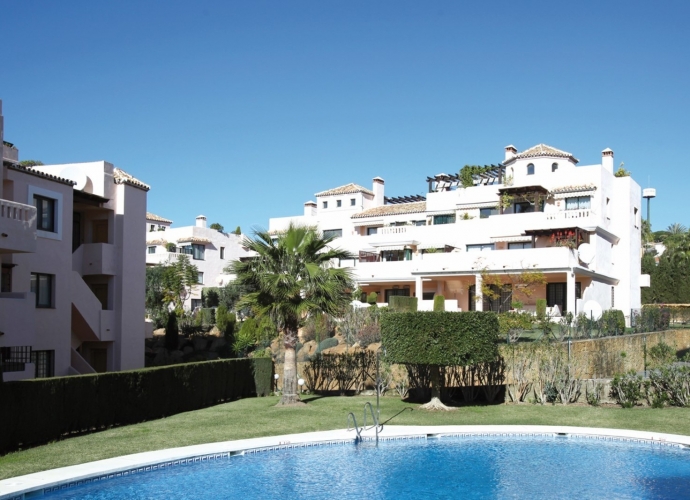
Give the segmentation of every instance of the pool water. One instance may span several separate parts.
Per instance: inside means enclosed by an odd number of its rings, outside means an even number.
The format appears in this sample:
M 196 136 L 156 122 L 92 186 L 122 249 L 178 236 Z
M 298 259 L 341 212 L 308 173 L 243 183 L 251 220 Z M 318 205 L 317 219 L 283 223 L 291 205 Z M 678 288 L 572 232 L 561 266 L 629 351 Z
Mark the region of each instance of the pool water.
M 54 499 L 254 499 L 267 498 L 290 499 L 372 499 L 543 498 L 673 499 L 690 497 L 690 449 L 660 445 L 578 438 L 548 437 L 445 437 L 441 438 L 382 441 L 377 447 L 372 443 L 334 445 L 274 450 L 176 466 L 96 482 L 54 492 L 42 497 Z

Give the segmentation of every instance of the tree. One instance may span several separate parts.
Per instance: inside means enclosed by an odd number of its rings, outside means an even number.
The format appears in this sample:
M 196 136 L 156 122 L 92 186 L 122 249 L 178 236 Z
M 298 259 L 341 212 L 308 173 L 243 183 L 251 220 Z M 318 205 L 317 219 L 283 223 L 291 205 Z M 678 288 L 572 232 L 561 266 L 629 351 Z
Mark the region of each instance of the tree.
M 172 303 L 175 309 L 180 313 L 183 309 L 184 303 L 191 295 L 198 283 L 198 268 L 191 263 L 187 255 L 180 255 L 175 263 L 169 266 L 165 266 L 165 271 L 163 275 L 163 284 L 165 292 L 165 300 L 167 304 Z
M 165 329 L 165 345 L 168 350 L 177 350 L 179 343 L 179 333 L 176 313 L 173 311 L 169 314 Z
M 259 315 L 269 317 L 283 336 L 285 351 L 283 395 L 279 404 L 284 405 L 300 402 L 297 392 L 296 346 L 298 329 L 309 315 L 320 312 L 335 315 L 344 310 L 349 303 L 352 286 L 351 273 L 349 269 L 332 267 L 331 261 L 335 259 L 351 259 L 352 255 L 346 251 L 328 247 L 335 237 L 325 237 L 313 227 L 291 225 L 277 237 L 265 231 L 257 231 L 253 238 L 246 238 L 245 243 L 249 250 L 256 252 L 256 257 L 243 261 L 232 262 L 231 268 L 239 285 L 250 291 L 240 299 L 238 306 L 249 307 Z
M 209 229 L 214 229 L 222 233 L 223 233 L 224 229 L 224 228 L 221 224 L 216 222 L 217 223 L 212 223 L 209 227 L 211 228 Z
M 166 292 L 164 286 L 164 282 L 165 266 L 159 265 L 147 267 L 145 273 L 145 305 L 146 313 L 158 324 L 165 311 L 165 300 Z M 157 327 L 161 325 L 157 324 Z
M 237 226 L 234 232 L 232 233 L 236 235 L 240 235 L 242 234 L 240 226 Z

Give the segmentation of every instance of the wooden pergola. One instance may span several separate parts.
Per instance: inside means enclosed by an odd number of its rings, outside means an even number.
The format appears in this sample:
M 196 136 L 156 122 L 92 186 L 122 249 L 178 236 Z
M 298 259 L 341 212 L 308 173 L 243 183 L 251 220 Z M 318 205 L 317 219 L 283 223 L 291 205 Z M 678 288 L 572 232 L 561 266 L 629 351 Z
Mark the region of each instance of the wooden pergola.
M 417 202 L 426 201 L 426 197 L 421 195 L 408 195 L 410 196 L 388 197 L 384 197 L 384 204 L 399 204 Z
M 533 186 L 507 187 L 499 189 L 499 196 L 506 194 L 513 196 L 516 202 L 527 201 L 534 204 L 535 208 L 535 212 L 538 208 L 540 202 L 548 197 L 549 193 L 547 189 L 539 185 Z M 503 204 L 499 202 L 499 213 L 502 214 L 504 209 Z
M 554 240 L 557 246 L 571 246 L 567 244 L 562 244 L 562 242 L 573 241 L 575 249 L 582 243 L 589 243 L 589 231 L 576 226 L 576 227 L 542 229 L 530 230 L 526 230 L 524 234 L 531 236 L 532 240 L 532 248 L 535 248 L 536 238 L 540 236 L 554 237 Z
M 501 184 L 505 175 L 505 166 L 499 163 L 498 165 L 485 165 L 486 172 L 474 175 L 473 178 L 477 185 L 486 185 Z M 429 192 L 434 192 L 439 190 L 441 185 L 443 190 L 448 190 L 455 189 L 462 184 L 458 174 L 439 174 L 432 177 L 427 177 L 427 181 L 429 185 Z

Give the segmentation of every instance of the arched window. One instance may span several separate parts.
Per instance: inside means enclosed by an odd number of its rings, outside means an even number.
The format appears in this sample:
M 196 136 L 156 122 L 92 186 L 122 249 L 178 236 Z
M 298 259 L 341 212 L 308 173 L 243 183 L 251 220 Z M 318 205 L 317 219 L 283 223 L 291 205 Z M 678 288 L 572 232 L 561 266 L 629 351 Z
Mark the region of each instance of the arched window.
M 556 172 L 558 169 L 558 163 L 553 163 L 551 167 L 552 171 L 552 172 Z
M 527 165 L 527 175 L 534 175 L 534 164 L 531 163 Z

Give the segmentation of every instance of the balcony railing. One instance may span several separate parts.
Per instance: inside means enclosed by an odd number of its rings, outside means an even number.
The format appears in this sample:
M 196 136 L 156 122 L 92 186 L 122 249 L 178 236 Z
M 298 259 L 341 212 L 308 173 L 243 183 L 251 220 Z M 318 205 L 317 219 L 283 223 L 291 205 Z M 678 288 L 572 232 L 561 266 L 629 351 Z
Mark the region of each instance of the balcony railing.
M 32 350 L 31 346 L 12 346 L 10 347 L 0 347 L 0 365 L 2 372 L 17 372 L 24 371 L 26 363 L 31 363 L 31 354 Z
M 0 199 L 0 225 L 2 228 L 2 235 L 0 238 L 0 253 L 7 252 L 35 252 L 36 248 L 36 208 L 33 206 L 2 199 Z
M 591 209 L 578 209 L 576 210 L 568 210 L 550 213 L 546 213 L 546 219 L 549 220 L 580 219 L 581 218 L 589 218 L 591 214 Z

